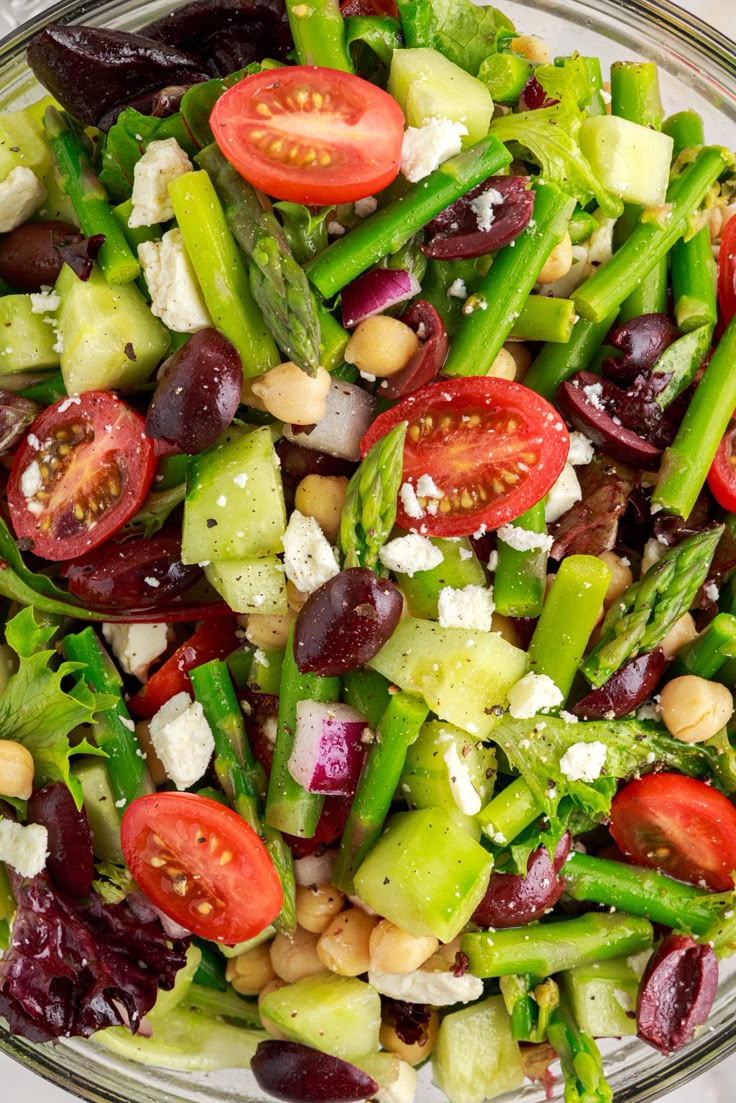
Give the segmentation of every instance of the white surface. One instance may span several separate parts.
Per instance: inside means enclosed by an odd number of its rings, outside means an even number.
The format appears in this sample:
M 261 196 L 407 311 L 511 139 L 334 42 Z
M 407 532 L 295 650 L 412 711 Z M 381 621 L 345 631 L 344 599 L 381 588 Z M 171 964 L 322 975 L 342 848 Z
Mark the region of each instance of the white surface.
M 0 1055 L 0 1080 L 3 1103 L 21 1103 L 24 1099 L 36 1103 L 72 1103 L 73 1097 L 32 1075 L 6 1057 Z M 664 1098 L 660 1103 L 718 1103 L 733 1103 L 735 1093 L 733 1085 L 736 1078 L 736 1058 L 731 1058 L 707 1075 Z M 679 0 L 681 5 L 722 30 L 736 41 L 736 7 L 731 0 Z M 4 31 L 3 21 L 10 22 L 17 11 L 30 8 L 37 10 L 44 6 L 39 0 L 24 4 L 22 0 L 0 0 L 0 37 Z M 502 7 L 502 0 L 495 0 Z

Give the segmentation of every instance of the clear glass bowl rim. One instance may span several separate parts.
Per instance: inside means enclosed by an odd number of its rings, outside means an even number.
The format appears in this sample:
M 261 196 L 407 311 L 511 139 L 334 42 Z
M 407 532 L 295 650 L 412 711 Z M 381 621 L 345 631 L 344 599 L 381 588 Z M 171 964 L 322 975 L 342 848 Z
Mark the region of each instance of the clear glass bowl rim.
M 736 104 L 736 42 L 669 0 L 570 0 L 577 9 L 588 8 L 591 12 L 615 15 L 616 11 L 626 12 L 626 21 L 630 26 L 640 22 L 650 30 L 662 29 L 667 38 L 677 40 L 689 55 L 698 54 L 733 80 L 729 98 Z M 637 1084 L 627 1083 L 615 1096 L 616 1103 L 648 1103 L 700 1076 L 736 1052 L 736 1021 L 731 1029 L 727 1024 L 698 1039 L 698 1045 L 670 1058 L 666 1067 L 657 1062 Z M 131 1103 L 131 1095 L 124 1082 L 117 1085 L 96 1083 L 94 1075 L 72 1082 L 64 1061 L 64 1051 L 45 1046 L 35 1047 L 21 1039 L 13 1038 L 0 1026 L 0 1051 L 49 1082 L 92 1103 Z M 24 22 L 0 41 L 0 70 L 20 60 L 31 38 L 51 22 L 70 23 L 88 20 L 95 23 L 100 12 L 114 8 L 114 0 L 61 0 Z M 530 8 L 547 9 L 559 15 L 565 12 L 566 0 L 525 0 Z M 159 1092 L 146 1098 L 161 1103 L 177 1103 L 180 1097 Z M 187 0 L 170 0 L 169 9 L 182 6 Z M 140 7 L 145 10 L 151 6 L 151 0 L 140 0 Z M 492 1 L 503 8 L 502 0 Z M 511 1098 L 504 1096 L 499 1103 Z

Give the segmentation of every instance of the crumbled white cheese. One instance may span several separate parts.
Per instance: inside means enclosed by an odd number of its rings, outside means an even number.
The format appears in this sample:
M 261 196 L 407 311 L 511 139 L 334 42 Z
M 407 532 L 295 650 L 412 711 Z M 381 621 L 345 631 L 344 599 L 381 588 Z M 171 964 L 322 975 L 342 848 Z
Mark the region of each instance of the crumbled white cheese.
M 515 550 L 522 551 L 529 551 L 536 550 L 550 552 L 554 539 L 546 534 L 529 531 L 510 523 L 502 526 L 497 531 L 497 538 Z
M 463 124 L 444 118 L 430 118 L 420 128 L 408 127 L 403 138 L 401 170 L 410 182 L 418 182 L 430 174 L 449 158 L 460 153 L 462 146 L 461 138 L 469 133 Z
M 328 234 L 335 237 L 344 235 L 346 233 L 346 229 L 342 224 L 335 220 L 327 222 L 327 230 Z
M 545 503 L 545 520 L 548 524 L 553 523 L 560 519 L 574 504 L 582 499 L 582 491 L 573 466 L 566 462 L 558 478 L 548 493 Z
M 431 475 L 425 473 L 417 479 L 416 489 L 418 496 L 431 499 L 440 500 L 445 496 L 443 490 L 437 486 Z
M 368 196 L 364 198 L 357 200 L 354 205 L 355 213 L 359 218 L 364 218 L 374 213 L 378 205 L 377 199 L 373 196 Z
M 32 170 L 24 166 L 15 166 L 0 184 L 0 233 L 8 233 L 25 223 L 35 212 L 46 197 L 46 188 Z
M 534 717 L 537 713 L 545 709 L 558 707 L 563 701 L 563 695 L 550 677 L 544 674 L 540 675 L 530 672 L 516 683 L 509 692 L 509 710 L 512 717 L 520 719 L 526 719 Z
M 490 554 L 488 560 L 487 564 L 487 568 L 489 572 L 493 572 L 497 569 L 498 563 L 498 551 L 494 549 Z
M 31 308 L 32 313 L 39 314 L 52 313 L 58 310 L 61 302 L 60 296 L 54 292 L 50 287 L 42 288 L 40 292 L 30 294 Z
M 391 998 L 413 1003 L 422 1003 L 437 1007 L 445 1006 L 457 1003 L 468 1003 L 479 998 L 483 991 L 483 984 L 481 980 L 469 973 L 457 977 L 450 971 L 432 971 L 420 969 L 406 974 L 389 974 L 370 969 L 368 973 L 368 981 L 377 992 Z
M 306 516 L 295 509 L 290 518 L 289 523 L 283 538 L 285 572 L 287 577 L 301 593 L 311 593 L 339 573 L 339 565 L 334 551 L 315 518 Z
M 46 827 L 35 823 L 24 825 L 3 817 L 0 821 L 0 860 L 13 867 L 21 876 L 31 878 L 41 873 L 45 866 L 48 852 L 48 832 Z
M 462 299 L 466 299 L 468 295 L 466 284 L 462 279 L 458 277 L 452 282 L 448 288 L 447 292 L 447 296 Z
M 574 466 L 583 466 L 589 464 L 593 460 L 595 451 L 593 443 L 583 432 L 577 431 L 570 432 L 570 446 L 567 458 L 567 462 Z
M 141 243 L 138 248 L 138 256 L 152 301 L 151 312 L 173 331 L 194 333 L 212 325 L 212 321 L 184 244 L 181 229 L 174 228 L 163 235 L 162 240 Z
M 411 519 L 421 519 L 426 515 L 425 511 L 418 501 L 417 493 L 413 485 L 409 482 L 405 482 L 400 486 L 399 496 L 404 513 Z
M 494 207 L 502 205 L 504 201 L 502 194 L 496 189 L 490 188 L 474 198 L 470 203 L 470 207 L 476 218 L 478 230 L 482 231 L 489 231 L 495 218 Z
M 704 594 L 708 600 L 716 604 L 719 600 L 720 592 L 718 585 L 715 582 L 711 581 L 704 586 Z
M 480 585 L 469 585 L 461 589 L 444 587 L 439 591 L 438 606 L 439 623 L 441 627 L 455 627 L 485 631 L 491 631 L 492 617 L 495 607 L 492 591 Z
M 381 548 L 379 555 L 381 563 L 390 570 L 413 577 L 416 573 L 432 569 L 442 563 L 444 558 L 440 549 L 434 545 L 425 537 L 419 534 L 411 533 L 406 536 L 393 539 Z
M 572 781 L 580 781 L 591 782 L 600 777 L 605 766 L 607 750 L 605 744 L 599 741 L 594 741 L 589 743 L 579 742 L 572 745 L 560 759 L 559 763 L 562 774 Z
M 591 405 L 596 409 L 603 410 L 604 406 L 602 401 L 603 387 L 601 383 L 589 384 L 583 387 L 583 392 Z
M 23 470 L 20 480 L 20 489 L 25 498 L 32 498 L 43 488 L 43 480 L 38 462 L 34 460 Z
M 395 1080 L 391 1081 L 379 1090 L 373 1098 L 379 1103 L 413 1103 L 416 1093 L 418 1077 L 416 1069 L 406 1061 L 400 1060 L 398 1076 Z
M 593 273 L 594 268 L 589 259 L 587 247 L 583 245 L 573 245 L 572 250 L 572 262 L 569 270 L 557 280 L 540 286 L 541 291 L 545 294 L 557 298 L 570 298 L 579 285 Z
M 168 191 L 169 184 L 186 173 L 192 171 L 193 167 L 189 157 L 173 137 L 165 140 L 152 141 L 134 168 L 134 179 L 132 193 L 132 211 L 128 221 L 129 228 L 148 227 L 174 218 L 174 210 Z
M 473 816 L 480 812 L 482 804 L 481 798 L 472 782 L 467 765 L 461 760 L 456 743 L 452 741 L 443 755 L 443 760 L 448 770 L 449 786 L 454 800 L 460 811 L 469 816 Z
M 164 704 L 151 719 L 149 728 L 152 745 L 168 776 L 179 790 L 187 789 L 196 783 L 205 773 L 215 748 L 214 738 L 200 702 L 192 700 L 185 691 L 177 694 Z
M 610 260 L 613 254 L 613 235 L 616 219 L 604 217 L 599 211 L 596 217 L 600 224 L 588 240 L 588 258 L 591 264 L 603 264 Z
M 150 665 L 166 650 L 168 639 L 168 627 L 166 623 L 137 624 L 133 623 L 103 623 L 102 630 L 103 636 L 112 649 L 123 671 L 134 676 L 142 682 L 146 682 Z

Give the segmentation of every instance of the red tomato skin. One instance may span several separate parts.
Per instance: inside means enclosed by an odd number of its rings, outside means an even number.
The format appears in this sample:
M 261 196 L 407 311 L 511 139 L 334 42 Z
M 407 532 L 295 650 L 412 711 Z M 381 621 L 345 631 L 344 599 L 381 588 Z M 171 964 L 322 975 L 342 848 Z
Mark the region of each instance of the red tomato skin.
M 230 945 L 255 937 L 278 915 L 283 904 L 283 892 L 280 880 L 266 848 L 254 830 L 233 810 L 212 799 L 189 793 L 170 792 L 150 794 L 133 800 L 124 813 L 121 826 L 121 844 L 126 862 L 139 888 L 166 915 L 199 936 Z M 165 853 L 154 838 L 159 837 L 172 857 L 171 867 L 188 876 L 191 895 L 180 896 L 174 891 L 167 865 L 153 864 L 149 858 Z M 213 906 L 206 915 L 197 910 L 197 901 L 218 898 L 224 906 Z M 224 863 L 225 851 L 231 856 Z
M 734 455 L 734 438 L 736 434 L 736 425 L 731 425 L 723 436 L 712 464 L 707 479 L 709 488 L 719 505 L 729 511 L 736 511 L 736 459 Z
M 192 688 L 188 673 L 192 668 L 214 659 L 224 659 L 236 649 L 240 642 L 236 634 L 237 622 L 234 616 L 203 621 L 191 637 L 175 651 L 173 655 L 157 670 L 146 684 L 129 702 L 130 709 L 136 716 L 149 719 L 172 697 L 181 692 L 191 692 Z
M 291 66 L 248 76 L 226 91 L 216 103 L 209 120 L 217 143 L 223 154 L 244 178 L 270 196 L 304 204 L 327 205 L 353 201 L 381 191 L 397 177 L 400 168 L 404 120 L 399 104 L 386 92 L 357 76 L 317 66 Z M 299 142 L 304 150 L 316 149 L 318 163 L 301 164 L 287 160 L 283 152 L 284 143 Z M 322 105 L 329 94 L 333 107 L 314 109 L 312 100 L 305 108 L 296 108 L 292 90 L 296 88 L 319 92 Z M 299 130 L 278 124 L 285 117 L 299 121 Z M 280 140 L 281 161 L 269 151 Z M 268 101 L 276 100 L 279 110 L 271 112 Z M 256 114 L 256 107 L 269 111 L 270 115 Z M 325 156 L 325 164 L 319 163 L 320 154 Z M 310 135 L 309 123 L 316 120 Z M 252 135 L 263 135 L 259 142 Z
M 156 459 L 152 440 L 145 435 L 145 421 L 136 411 L 110 392 L 90 391 L 71 399 L 67 398 L 51 405 L 39 415 L 15 455 L 7 492 L 11 523 L 17 537 L 32 540 L 35 555 L 54 561 L 73 559 L 99 546 L 113 535 L 138 511 L 152 484 L 156 466 Z M 105 497 L 106 489 L 98 480 L 108 478 L 106 463 L 111 477 L 119 476 L 122 490 L 116 502 L 104 509 L 93 525 L 83 528 L 73 518 L 73 504 L 77 491 L 85 504 L 93 497 L 97 502 Z M 47 452 L 51 457 L 51 478 L 41 486 L 51 486 L 48 504 L 33 500 L 38 512 L 32 512 L 22 484 L 23 475 L 34 462 L 42 467 Z M 68 461 L 54 453 L 61 443 L 54 435 L 74 423 L 84 427 L 90 435 L 85 441 L 73 445 Z M 54 462 L 62 464 L 63 472 L 58 480 L 54 472 Z
M 697 779 L 673 773 L 654 773 L 629 782 L 618 793 L 612 802 L 610 832 L 619 848 L 634 864 L 661 870 L 677 879 L 696 885 L 704 885 L 715 891 L 728 891 L 734 887 L 733 873 L 736 869 L 736 809 L 729 799 L 711 786 Z
M 560 415 L 545 399 L 518 383 L 487 376 L 438 381 L 420 389 L 377 417 L 360 443 L 363 458 L 373 445 L 398 423 L 407 420 L 409 424 L 404 452 L 404 481 L 428 473 L 441 489 L 451 490 L 458 471 L 471 475 L 476 482 L 481 480 L 489 459 L 494 463 L 489 439 L 507 454 L 502 463 L 514 463 L 513 444 L 518 451 L 541 448 L 539 463 L 527 465 L 528 470 L 519 473 L 518 485 L 486 505 L 467 513 L 427 513 L 420 521 L 408 517 L 399 501 L 396 522 L 400 527 L 431 536 L 459 536 L 485 532 L 514 520 L 541 499 L 550 490 L 562 471 L 569 451 L 569 433 Z M 474 431 L 463 427 L 464 410 L 486 413 L 488 417 L 509 414 L 516 426 L 507 434 L 500 432 L 492 437 L 483 424 Z M 450 414 L 458 425 L 446 431 L 441 424 L 415 447 L 411 431 L 429 411 Z M 525 437 L 519 429 L 529 430 Z
M 718 301 L 722 324 L 727 325 L 736 314 L 736 218 L 731 218 L 724 229 L 722 234 L 718 260 Z

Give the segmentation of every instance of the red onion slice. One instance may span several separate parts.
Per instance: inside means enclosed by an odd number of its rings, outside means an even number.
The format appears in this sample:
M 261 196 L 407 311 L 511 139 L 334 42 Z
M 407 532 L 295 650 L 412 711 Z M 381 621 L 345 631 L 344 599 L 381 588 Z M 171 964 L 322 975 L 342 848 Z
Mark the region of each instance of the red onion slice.
M 352 329 L 366 318 L 383 312 L 390 307 L 414 297 L 421 291 L 419 282 L 414 275 L 405 269 L 373 269 L 365 273 L 344 288 L 342 292 L 342 317 L 345 328 Z
M 287 766 L 293 778 L 309 792 L 331 795 L 349 795 L 354 793 L 366 749 L 362 737 L 367 725 L 366 719 L 352 707 L 342 703 L 329 704 L 312 700 L 302 700 L 297 706 L 293 749 Z

